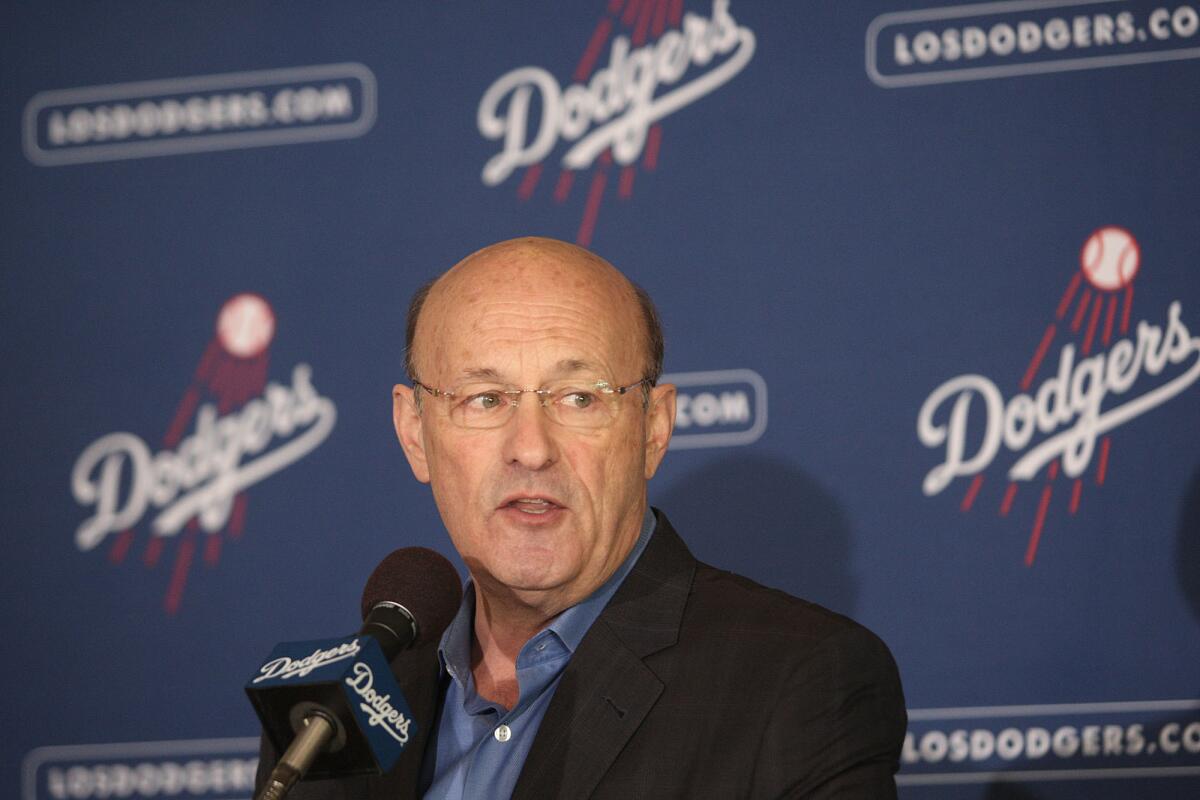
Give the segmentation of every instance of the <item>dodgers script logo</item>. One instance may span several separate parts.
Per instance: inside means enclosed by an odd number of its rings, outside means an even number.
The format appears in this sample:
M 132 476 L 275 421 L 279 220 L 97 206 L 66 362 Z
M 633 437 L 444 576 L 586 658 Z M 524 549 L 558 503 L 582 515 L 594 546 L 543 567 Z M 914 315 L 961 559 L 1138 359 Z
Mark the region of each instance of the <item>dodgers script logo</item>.
M 359 709 L 366 715 L 366 722 L 371 727 L 378 727 L 399 744 L 404 745 L 408 740 L 411 721 L 402 710 L 393 706 L 391 694 L 378 692 L 374 687 L 374 675 L 369 665 L 363 662 L 357 662 L 352 666 L 353 676 L 345 679 L 345 684 L 360 697 Z
M 314 671 L 338 662 L 356 657 L 362 650 L 356 638 L 332 648 L 324 649 L 318 648 L 308 655 L 298 659 L 284 656 L 269 660 L 260 669 L 260 674 L 250 682 L 256 684 L 269 679 L 286 680 L 295 677 L 306 677 Z
M 501 76 L 483 94 L 476 121 L 483 137 L 501 142 L 501 150 L 484 164 L 482 179 L 485 186 L 498 186 L 519 169 L 525 169 L 517 187 L 518 198 L 529 200 L 540 182 L 545 161 L 562 141 L 571 144 L 560 160 L 561 170 L 552 192 L 555 203 L 566 202 L 578 172 L 594 168 L 586 197 L 584 215 L 575 241 L 588 247 L 613 162 L 620 167 L 618 194 L 622 199 L 631 196 L 638 160 L 646 171 L 655 170 L 662 138 L 660 120 L 700 99 L 727 83 L 745 67 L 755 51 L 755 35 L 731 16 L 728 0 L 714 0 L 709 17 L 682 12 L 682 0 L 610 0 L 578 63 L 569 85 L 562 86 L 550 71 L 536 66 L 519 67 Z M 596 64 L 607 45 L 607 63 L 596 70 Z M 613 34 L 618 27 L 631 32 Z
M 265 299 L 253 294 L 239 294 L 225 303 L 218 316 L 216 336 L 209 344 L 157 452 L 136 434 L 121 431 L 103 436 L 84 449 L 71 472 L 72 495 L 90 514 L 76 530 L 75 543 L 81 551 L 95 550 L 112 535 L 107 556 L 115 565 L 124 562 L 135 540 L 134 529 L 152 513 L 142 559 L 148 567 L 160 562 L 167 541 L 175 543 L 175 558 L 165 602 L 167 613 L 177 612 L 199 539 L 203 538 L 204 558 L 211 565 L 217 563 L 225 536 L 236 540 L 242 534 L 248 502 L 246 490 L 310 453 L 327 438 L 336 420 L 336 406 L 313 387 L 310 366 L 297 363 L 287 384 L 266 381 L 270 344 L 275 332 L 275 316 Z
M 944 492 L 956 478 L 971 478 L 960 505 L 965 512 L 973 507 L 985 482 L 984 472 L 999 458 L 1007 463 L 1007 483 L 999 503 L 999 515 L 1007 517 L 1021 486 L 1043 476 L 1024 564 L 1033 565 L 1059 471 L 1070 481 L 1069 512 L 1075 515 L 1080 505 L 1085 475 L 1091 470 L 1096 487 L 1104 484 L 1112 448 L 1112 431 L 1178 396 L 1200 378 L 1200 337 L 1193 336 L 1185 323 L 1182 302 L 1175 300 L 1151 318 L 1131 324 L 1135 277 L 1141 272 L 1141 250 L 1132 233 L 1115 225 L 1097 229 L 1085 242 L 1080 254 L 1080 268 L 1071 278 L 1013 395 L 1007 398 L 995 382 L 980 374 L 962 374 L 938 386 L 923 403 L 916 422 L 920 443 L 939 452 L 942 460 L 925 475 L 921 488 L 928 497 Z M 1050 354 L 1055 341 L 1063 339 L 1056 354 Z M 1050 365 L 1040 382 L 1043 365 Z

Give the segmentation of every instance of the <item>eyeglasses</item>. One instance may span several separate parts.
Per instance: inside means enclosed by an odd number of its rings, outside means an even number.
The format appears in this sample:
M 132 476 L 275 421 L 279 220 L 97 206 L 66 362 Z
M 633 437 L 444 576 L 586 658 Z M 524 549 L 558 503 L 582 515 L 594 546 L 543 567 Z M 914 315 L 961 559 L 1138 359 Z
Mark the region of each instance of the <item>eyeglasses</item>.
M 624 387 L 613 387 L 605 380 L 581 380 L 561 381 L 539 389 L 519 389 L 486 383 L 469 383 L 450 391 L 433 388 L 415 379 L 412 384 L 432 396 L 447 401 L 448 415 L 454 424 L 463 428 L 482 429 L 501 427 L 510 419 L 525 393 L 534 393 L 552 421 L 567 427 L 581 429 L 599 429 L 609 425 L 618 417 L 620 397 L 636 387 L 650 385 L 648 376 Z M 643 403 L 648 402 L 648 387 L 644 394 Z

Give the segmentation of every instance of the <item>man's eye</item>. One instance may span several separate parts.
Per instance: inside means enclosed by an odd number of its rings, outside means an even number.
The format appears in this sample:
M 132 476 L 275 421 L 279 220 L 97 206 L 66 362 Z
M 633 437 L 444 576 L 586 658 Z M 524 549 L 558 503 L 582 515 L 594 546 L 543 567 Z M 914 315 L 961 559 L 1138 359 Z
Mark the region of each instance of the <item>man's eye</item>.
M 504 404 L 504 399 L 501 393 L 497 391 L 477 393 L 470 395 L 465 399 L 463 404 L 466 409 L 472 411 L 484 411 L 497 409 Z
M 590 392 L 577 390 L 569 390 L 561 393 L 559 403 L 570 410 L 586 410 L 593 407 L 598 401 L 596 395 Z

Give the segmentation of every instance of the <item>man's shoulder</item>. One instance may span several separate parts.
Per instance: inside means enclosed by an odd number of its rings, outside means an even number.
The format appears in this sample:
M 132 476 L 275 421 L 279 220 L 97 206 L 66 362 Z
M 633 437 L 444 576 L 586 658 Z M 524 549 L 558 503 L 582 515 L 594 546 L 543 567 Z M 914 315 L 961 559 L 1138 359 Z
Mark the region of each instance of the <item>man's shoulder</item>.
M 684 628 L 693 633 L 701 631 L 734 647 L 745 645 L 786 649 L 796 653 L 805 653 L 815 648 L 832 649 L 852 649 L 863 655 L 875 653 L 890 660 L 886 645 L 870 630 L 849 617 L 781 590 L 765 586 L 745 576 L 698 562 L 684 615 Z
M 644 795 L 652 784 L 670 796 L 814 796 L 895 797 L 893 780 L 905 728 L 904 700 L 895 661 L 881 639 L 848 617 L 746 577 L 697 561 L 662 513 L 647 551 L 600 619 L 605 648 L 595 648 L 571 667 L 590 670 L 587 680 L 570 684 L 574 703 L 598 685 L 594 677 L 614 662 L 638 660 L 638 688 L 654 697 L 653 706 L 621 753 L 620 766 L 607 774 L 604 796 Z
M 644 558 L 645 568 L 642 572 L 659 591 L 645 591 L 640 585 L 632 594 L 642 600 L 637 606 L 650 614 L 644 602 L 655 603 L 661 616 L 663 604 L 676 605 L 680 627 L 680 644 L 710 644 L 730 649 L 765 646 L 774 655 L 811 653 L 815 650 L 850 650 L 855 655 L 892 663 L 889 649 L 873 632 L 849 617 L 779 589 L 767 587 L 748 577 L 698 561 L 663 513 L 657 510 L 658 528 Z

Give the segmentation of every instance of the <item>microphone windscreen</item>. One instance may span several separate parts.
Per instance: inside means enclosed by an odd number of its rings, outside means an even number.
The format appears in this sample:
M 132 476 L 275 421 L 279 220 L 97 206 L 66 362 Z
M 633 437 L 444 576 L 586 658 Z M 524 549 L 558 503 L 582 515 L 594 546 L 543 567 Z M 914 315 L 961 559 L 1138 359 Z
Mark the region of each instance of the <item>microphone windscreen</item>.
M 383 559 L 368 578 L 363 592 L 361 609 L 364 620 L 375 605 L 384 601 L 399 603 L 410 611 L 418 624 L 418 643 L 439 637 L 457 613 L 462 598 L 462 583 L 458 572 L 448 559 L 432 549 L 420 547 L 405 547 L 394 551 Z

